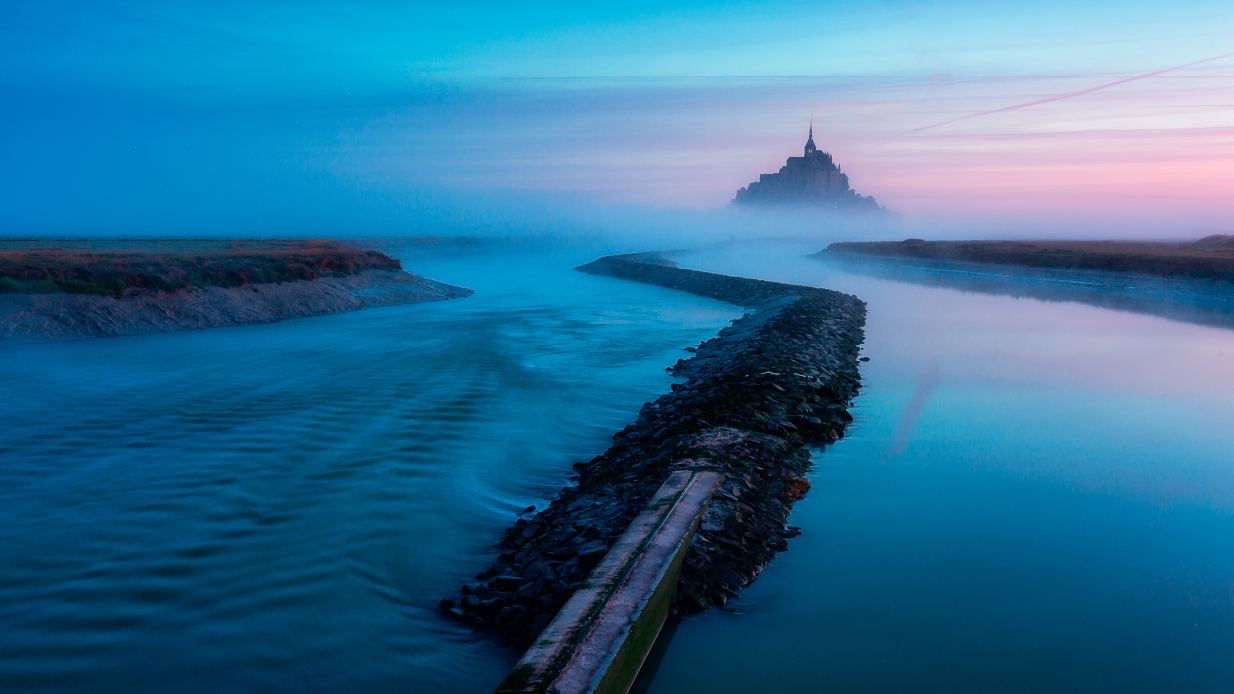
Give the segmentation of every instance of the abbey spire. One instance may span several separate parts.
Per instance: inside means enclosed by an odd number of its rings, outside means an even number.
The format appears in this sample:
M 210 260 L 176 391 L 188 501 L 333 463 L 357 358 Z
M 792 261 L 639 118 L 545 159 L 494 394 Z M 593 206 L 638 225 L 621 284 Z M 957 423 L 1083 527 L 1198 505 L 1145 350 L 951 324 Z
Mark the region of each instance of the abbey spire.
M 883 213 L 888 211 L 878 205 L 874 198 L 858 194 L 851 189 L 847 175 L 840 171 L 830 153 L 818 149 L 813 138 L 813 119 L 811 114 L 808 136 L 804 149 L 804 156 L 787 158 L 786 165 L 776 173 L 761 174 L 758 180 L 737 191 L 733 204 L 740 205 L 785 205 L 802 204 L 826 208 Z

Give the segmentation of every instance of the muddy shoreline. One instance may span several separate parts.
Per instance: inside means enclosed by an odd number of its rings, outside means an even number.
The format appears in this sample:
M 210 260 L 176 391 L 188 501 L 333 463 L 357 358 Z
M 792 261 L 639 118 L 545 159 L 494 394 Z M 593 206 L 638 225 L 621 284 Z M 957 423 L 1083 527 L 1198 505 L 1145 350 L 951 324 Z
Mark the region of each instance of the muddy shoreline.
M 470 296 L 474 291 L 399 271 L 368 270 L 354 275 L 277 283 L 252 284 L 236 287 L 204 287 L 171 292 L 128 289 L 121 298 L 84 294 L 0 294 L 0 339 L 55 340 L 127 336 L 275 322 L 288 319 L 327 315 L 383 306 L 434 301 Z
M 675 611 L 690 614 L 723 604 L 757 576 L 800 530 L 786 524 L 793 503 L 810 488 L 805 476 L 812 463 L 806 444 L 835 442 L 852 418 L 846 409 L 860 387 L 859 352 L 864 336 L 865 304 L 855 297 L 830 290 L 686 270 L 657 253 L 604 257 L 575 269 L 583 272 L 652 284 L 738 304 L 752 311 L 697 348 L 694 355 L 667 368 L 684 381 L 642 408 L 637 421 L 615 434 L 610 449 L 588 462 L 576 464 L 577 480 L 530 520 L 521 519 L 505 531 L 496 563 L 462 587 L 461 596 L 440 601 L 445 613 L 479 628 L 493 628 L 509 643 L 527 643 L 543 630 L 672 471 L 687 469 L 719 471 L 725 477 L 689 549 L 674 604 Z
M 909 258 L 931 261 L 956 261 L 1031 268 L 1131 273 L 1234 283 L 1234 237 L 1215 235 L 1189 243 L 1117 241 L 926 241 L 919 239 L 881 242 L 837 242 L 810 256 L 819 259 L 835 253 L 896 258 Z

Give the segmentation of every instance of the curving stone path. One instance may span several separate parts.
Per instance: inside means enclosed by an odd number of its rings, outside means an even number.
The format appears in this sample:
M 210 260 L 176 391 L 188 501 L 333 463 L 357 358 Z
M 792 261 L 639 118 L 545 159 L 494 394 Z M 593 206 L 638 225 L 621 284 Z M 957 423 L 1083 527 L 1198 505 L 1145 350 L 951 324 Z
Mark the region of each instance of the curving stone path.
M 674 472 L 718 474 L 714 494 L 686 551 L 671 609 L 689 614 L 722 604 L 754 579 L 800 530 L 786 524 L 792 504 L 811 487 L 804 476 L 812 464 L 806 442 L 834 442 L 852 419 L 846 408 L 859 388 L 859 350 L 864 337 L 865 304 L 855 297 L 830 290 L 681 269 L 658 253 L 604 257 L 575 269 L 583 272 L 659 285 L 748 307 L 753 311 L 698 347 L 693 357 L 668 368 L 683 381 L 642 409 L 637 420 L 613 436 L 613 446 L 589 462 L 575 464 L 579 479 L 530 520 L 520 519 L 505 532 L 498 561 L 462 588 L 462 598 L 441 600 L 444 612 L 477 627 L 493 628 L 511 643 L 531 643 L 579 589 L 589 587 L 588 578 Z

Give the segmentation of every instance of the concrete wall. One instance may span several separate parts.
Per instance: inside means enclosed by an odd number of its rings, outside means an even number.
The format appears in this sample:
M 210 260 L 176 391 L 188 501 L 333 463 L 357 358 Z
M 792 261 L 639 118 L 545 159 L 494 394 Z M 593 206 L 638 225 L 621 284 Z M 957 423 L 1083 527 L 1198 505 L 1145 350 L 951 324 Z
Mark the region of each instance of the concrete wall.
M 674 597 L 685 553 L 704 513 L 723 477 L 717 472 L 684 470 L 673 472 L 584 583 L 540 635 L 496 691 L 500 694 L 531 693 L 581 694 L 585 692 L 624 694 L 633 682 L 666 619 Z

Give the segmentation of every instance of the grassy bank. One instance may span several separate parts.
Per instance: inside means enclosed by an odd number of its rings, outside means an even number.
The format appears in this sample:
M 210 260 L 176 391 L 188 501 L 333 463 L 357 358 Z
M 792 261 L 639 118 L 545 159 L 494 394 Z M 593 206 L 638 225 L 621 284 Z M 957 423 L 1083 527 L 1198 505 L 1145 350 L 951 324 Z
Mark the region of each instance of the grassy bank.
M 157 291 L 175 291 L 212 286 L 229 287 L 351 275 L 367 270 L 402 270 L 399 261 L 376 251 L 360 249 L 337 241 L 316 240 L 206 241 L 169 244 L 163 241 L 117 240 L 110 249 L 95 242 L 84 248 L 71 242 L 49 247 L 42 241 L 6 240 L 0 253 L 0 293 L 70 293 L 121 296 L 129 287 Z
M 1002 264 L 1028 267 L 1147 273 L 1161 276 L 1216 280 L 1234 283 L 1234 236 L 1212 236 L 1193 243 L 1162 243 L 1095 241 L 1052 241 L 1030 242 L 1002 241 L 927 241 L 912 239 L 896 242 L 840 242 L 830 244 L 825 252 L 833 251 L 867 255 Z

